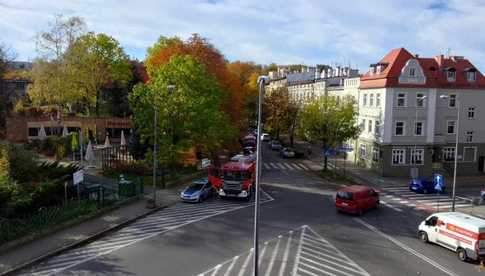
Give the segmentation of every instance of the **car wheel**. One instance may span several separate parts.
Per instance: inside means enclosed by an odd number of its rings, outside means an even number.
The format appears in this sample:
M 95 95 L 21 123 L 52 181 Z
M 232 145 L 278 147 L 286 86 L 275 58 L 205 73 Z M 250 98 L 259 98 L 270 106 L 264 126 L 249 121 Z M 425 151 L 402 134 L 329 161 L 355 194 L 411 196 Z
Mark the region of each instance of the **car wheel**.
M 460 260 L 462 261 L 466 261 L 468 258 L 466 252 L 463 248 L 459 248 L 457 251 L 457 255 Z
M 420 232 L 419 233 L 419 238 L 422 242 L 427 243 L 428 243 L 429 239 L 428 241 L 428 236 L 426 232 L 422 231 Z

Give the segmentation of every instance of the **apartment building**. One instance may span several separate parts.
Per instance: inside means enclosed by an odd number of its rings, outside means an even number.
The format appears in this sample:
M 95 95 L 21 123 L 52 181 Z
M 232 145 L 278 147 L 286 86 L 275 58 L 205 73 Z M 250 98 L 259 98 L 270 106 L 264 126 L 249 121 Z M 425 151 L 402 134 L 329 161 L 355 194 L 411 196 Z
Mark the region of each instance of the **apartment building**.
M 425 176 L 437 171 L 452 174 L 455 154 L 458 158 L 458 175 L 476 175 L 485 173 L 485 77 L 470 61 L 460 56 L 446 57 L 442 55 L 431 58 L 424 58 L 412 54 L 403 48 L 391 50 L 380 62 L 371 65 L 369 71 L 361 77 L 357 95 L 358 101 L 359 121 L 362 132 L 356 144 L 355 158 L 358 163 L 378 171 L 384 176 Z M 455 152 L 455 141 L 458 133 L 458 152 Z

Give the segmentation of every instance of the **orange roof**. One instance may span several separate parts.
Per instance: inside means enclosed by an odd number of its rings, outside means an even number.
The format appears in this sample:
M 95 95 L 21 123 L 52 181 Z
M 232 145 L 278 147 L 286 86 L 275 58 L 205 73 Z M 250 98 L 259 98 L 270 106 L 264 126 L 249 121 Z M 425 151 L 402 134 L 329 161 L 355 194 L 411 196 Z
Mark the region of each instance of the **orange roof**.
M 400 48 L 392 50 L 375 65 L 382 65 L 386 67 L 379 73 L 374 73 L 368 72 L 361 77 L 360 88 L 402 87 L 417 88 L 436 88 L 481 89 L 485 89 L 485 78 L 477 68 L 468 60 L 461 57 L 445 57 L 441 55 L 434 58 L 423 58 L 413 55 L 404 48 Z M 416 59 L 423 70 L 426 80 L 424 84 L 407 84 L 399 83 L 399 77 L 403 68 L 406 64 L 412 58 Z M 453 82 L 449 82 L 446 77 L 446 70 L 451 68 L 456 70 L 456 80 Z M 476 82 L 468 82 L 466 75 L 466 71 L 471 69 L 476 71 Z

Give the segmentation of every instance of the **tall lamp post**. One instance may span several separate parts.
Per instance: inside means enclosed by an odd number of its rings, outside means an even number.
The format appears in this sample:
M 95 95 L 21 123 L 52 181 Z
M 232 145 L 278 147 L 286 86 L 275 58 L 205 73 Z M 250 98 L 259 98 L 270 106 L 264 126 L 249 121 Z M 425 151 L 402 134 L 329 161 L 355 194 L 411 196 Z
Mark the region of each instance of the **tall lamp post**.
M 459 134 L 460 108 L 460 102 L 456 97 L 455 100 L 455 104 L 457 107 L 457 114 L 456 129 L 455 134 L 456 132 L 455 143 L 454 164 L 453 186 L 452 191 L 452 210 L 454 213 L 455 209 L 455 199 L 456 201 L 455 192 L 457 171 L 458 150 L 459 136 Z M 441 95 L 440 98 L 443 99 L 448 99 L 451 97 L 447 95 Z
M 258 247 L 259 239 L 259 213 L 260 195 L 259 191 L 261 170 L 261 140 L 262 128 L 261 124 L 262 118 L 262 105 L 264 93 L 264 87 L 268 80 L 268 76 L 260 76 L 258 79 L 259 90 L 258 99 L 258 108 L 257 141 L 257 147 L 256 170 L 255 198 L 254 217 L 254 241 L 253 248 L 254 252 L 253 257 L 253 275 L 258 276 L 259 268 L 259 251 Z
M 156 104 L 154 101 L 154 115 L 153 122 L 154 126 L 153 127 L 154 131 L 154 135 L 153 156 L 153 196 L 154 207 L 156 207 L 156 184 L 157 176 L 156 178 L 157 162 L 157 131 L 158 127 L 157 120 L 157 111 Z M 175 85 L 167 85 L 167 90 L 169 95 L 175 88 Z

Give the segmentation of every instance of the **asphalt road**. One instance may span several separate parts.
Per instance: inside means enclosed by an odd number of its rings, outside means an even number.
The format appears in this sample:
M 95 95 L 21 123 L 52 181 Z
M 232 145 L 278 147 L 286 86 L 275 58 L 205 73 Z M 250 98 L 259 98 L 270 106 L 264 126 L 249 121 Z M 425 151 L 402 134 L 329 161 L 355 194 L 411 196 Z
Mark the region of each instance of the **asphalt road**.
M 320 180 L 314 172 L 317 167 L 304 160 L 282 160 L 274 152 L 264 149 L 264 160 L 266 164 L 263 175 L 264 189 L 260 228 L 261 252 L 260 275 L 482 275 L 476 264 L 460 262 L 454 253 L 441 247 L 422 243 L 416 238 L 417 225 L 428 215 L 414 208 L 396 205 L 392 208 L 384 206 L 377 210 L 370 211 L 359 217 L 337 213 L 333 207 L 333 193 L 340 186 Z M 202 204 L 180 204 L 157 213 L 89 245 L 61 255 L 24 271 L 24 275 L 166 275 L 170 276 L 185 275 L 251 275 L 253 210 L 252 203 L 230 200 L 211 200 Z

